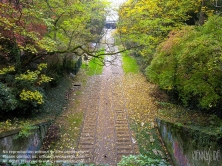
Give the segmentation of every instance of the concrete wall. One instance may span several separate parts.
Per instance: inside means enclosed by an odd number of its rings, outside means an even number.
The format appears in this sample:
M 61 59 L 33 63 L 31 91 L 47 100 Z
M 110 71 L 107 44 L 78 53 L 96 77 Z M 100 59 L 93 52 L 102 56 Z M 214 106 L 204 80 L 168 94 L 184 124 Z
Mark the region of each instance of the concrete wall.
M 222 166 L 222 138 L 219 139 L 212 135 L 210 135 L 200 132 L 200 131 L 180 126 L 167 122 L 157 119 L 157 122 L 160 133 L 169 153 L 175 166 Z
M 44 122 L 46 123 L 42 123 L 35 125 L 39 128 L 31 130 L 32 134 L 28 137 L 20 138 L 16 138 L 20 130 L 19 129 L 15 130 L 7 131 L 9 132 L 0 133 L 0 153 L 2 153 L 4 151 L 35 151 L 39 150 L 42 144 L 42 142 L 51 123 L 49 122 Z

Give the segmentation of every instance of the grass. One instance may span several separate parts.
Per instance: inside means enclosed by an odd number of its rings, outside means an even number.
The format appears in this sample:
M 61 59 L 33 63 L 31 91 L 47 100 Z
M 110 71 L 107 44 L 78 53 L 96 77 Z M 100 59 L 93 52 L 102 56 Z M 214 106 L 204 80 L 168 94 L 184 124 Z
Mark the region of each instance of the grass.
M 139 73 L 140 71 L 139 72 L 139 68 L 138 66 L 135 58 L 131 56 L 129 56 L 129 51 L 125 51 L 127 52 L 124 52 L 122 58 L 123 56 L 123 69 L 125 73 Z
M 75 108 L 71 108 L 69 107 L 66 112 L 63 115 L 59 117 L 55 123 L 56 124 L 60 127 L 60 139 L 50 145 L 50 150 L 69 150 L 77 148 L 78 140 L 83 120 L 84 113 L 82 112 L 77 112 L 76 113 Z
M 86 70 L 86 74 L 89 76 L 97 75 L 101 75 L 103 70 L 103 64 L 104 56 L 100 56 L 100 58 L 94 58 L 90 59 L 88 65 L 87 64 L 83 64 L 81 68 Z M 99 51 L 98 51 L 97 55 L 100 54 L 104 54 L 105 52 L 105 50 L 103 48 Z

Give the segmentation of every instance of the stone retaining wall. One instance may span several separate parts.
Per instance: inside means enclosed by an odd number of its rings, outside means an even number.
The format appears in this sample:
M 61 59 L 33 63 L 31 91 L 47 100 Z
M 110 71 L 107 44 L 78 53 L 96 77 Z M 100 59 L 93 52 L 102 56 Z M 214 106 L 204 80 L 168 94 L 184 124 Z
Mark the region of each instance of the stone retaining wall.
M 20 129 L 12 130 L 7 132 L 1 133 L 0 134 L 0 153 L 2 153 L 4 151 L 35 151 L 39 150 L 42 144 L 42 142 L 44 138 L 51 123 L 52 122 L 43 122 L 45 123 L 36 124 L 35 126 L 39 127 L 38 128 L 31 131 L 32 133 L 34 133 L 27 137 L 17 137 L 20 131 Z
M 222 166 L 222 138 L 218 139 L 217 137 L 213 135 L 209 135 L 205 133 L 200 132 L 199 130 L 195 130 L 178 125 L 168 122 L 157 119 L 157 122 L 160 133 L 169 153 L 175 166 Z

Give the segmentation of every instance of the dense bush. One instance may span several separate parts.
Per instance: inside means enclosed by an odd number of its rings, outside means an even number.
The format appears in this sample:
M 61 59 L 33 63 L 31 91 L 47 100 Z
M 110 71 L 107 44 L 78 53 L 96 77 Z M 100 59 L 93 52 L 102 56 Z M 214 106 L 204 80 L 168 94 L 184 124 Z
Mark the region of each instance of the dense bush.
M 140 155 L 131 155 L 129 156 L 123 156 L 121 160 L 117 165 L 120 166 L 169 166 L 169 164 L 163 159 L 153 159 L 146 156 Z
M 186 105 L 194 105 L 200 108 L 207 109 L 215 108 L 219 107 L 222 100 L 222 71 L 222 38 L 219 36 L 222 36 L 222 18 L 218 16 L 212 16 L 203 26 L 194 28 L 195 27 L 185 27 L 182 29 L 177 31 L 173 31 L 169 34 L 169 38 L 159 46 L 151 65 L 147 67 L 146 72 L 149 79 L 160 86 L 162 88 L 168 91 L 177 93 L 181 101 Z
M 47 66 L 47 64 L 42 63 L 37 66 L 36 70 L 32 71 L 28 70 L 25 72 L 21 74 L 17 74 L 17 73 L 14 67 L 10 67 L 4 68 L 0 71 L 0 109 L 1 113 L 2 113 L 15 110 L 21 111 L 31 110 L 34 108 L 36 108 L 44 103 L 44 92 L 43 88 L 44 84 L 51 81 L 52 79 L 44 74 L 44 70 Z
M 79 66 L 80 68 L 80 62 L 78 65 L 78 59 L 82 57 L 80 57 L 72 54 L 64 55 L 60 54 L 55 56 L 50 56 L 45 59 L 45 61 L 48 65 L 46 72 L 47 75 L 53 78 L 54 79 L 50 82 L 50 86 L 53 87 L 58 85 L 59 83 L 68 72 L 68 74 L 71 73 L 76 74 L 78 70 Z

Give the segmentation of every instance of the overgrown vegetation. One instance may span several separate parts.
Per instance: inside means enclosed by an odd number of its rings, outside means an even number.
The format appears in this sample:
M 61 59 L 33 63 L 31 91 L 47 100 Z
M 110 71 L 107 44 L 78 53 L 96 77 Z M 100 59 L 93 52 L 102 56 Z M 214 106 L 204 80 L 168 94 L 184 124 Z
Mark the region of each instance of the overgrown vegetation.
M 179 126 L 185 126 L 194 130 L 194 131 L 197 130 L 203 133 L 209 134 L 210 135 L 214 135 L 216 139 L 217 137 L 219 140 L 222 136 L 222 122 L 220 118 L 215 115 L 204 114 L 199 111 L 195 110 L 190 110 L 178 105 L 166 102 L 157 102 L 159 106 L 158 115 L 157 117 L 165 121 L 173 123 Z
M 49 110 L 54 110 L 52 114 L 57 116 L 54 119 L 54 124 L 50 127 L 45 139 L 41 150 L 47 150 L 45 151 L 52 150 L 70 150 L 77 149 L 78 141 L 84 116 L 84 111 L 81 107 L 82 101 L 81 99 L 83 94 L 82 92 L 85 87 L 84 83 L 87 78 L 86 74 L 83 70 L 79 70 L 81 71 L 75 76 L 74 82 L 69 80 L 62 80 L 62 84 L 60 84 L 58 88 L 55 89 L 50 92 L 51 99 L 51 103 L 47 105 Z M 62 94 L 65 89 L 67 97 L 66 100 Z M 77 83 L 81 83 L 81 86 L 73 86 Z M 66 91 L 66 87 L 70 87 L 68 91 Z
M 209 138 L 213 136 L 214 138 L 219 139 L 221 138 L 221 123 L 221 119 L 214 115 L 204 114 L 199 111 L 192 110 L 175 104 L 170 103 L 168 96 L 156 86 L 146 81 L 141 75 L 135 74 L 130 73 L 126 75 L 123 83 L 125 88 L 125 94 L 127 99 L 126 106 L 128 110 L 131 127 L 135 134 L 135 137 L 138 143 L 139 147 L 140 153 L 148 158 L 157 159 L 161 160 L 163 158 L 168 161 L 168 158 L 166 149 L 163 145 L 156 125 L 155 119 L 157 118 L 173 123 L 178 126 L 184 126 L 190 128 L 190 132 L 200 131 L 200 133 L 204 133 L 194 140 L 192 144 L 196 141 L 202 141 L 202 139 L 207 140 L 206 135 Z M 134 164 L 138 162 L 144 162 L 136 158 L 139 156 L 132 156 L 134 157 L 125 158 L 123 163 Z M 204 138 L 201 137 L 204 135 Z
M 0 30 L 0 91 L 0 102 L 1 118 L 7 118 L 3 113 L 11 111 L 11 115 L 15 116 L 21 113 L 28 116 L 32 112 L 40 111 L 40 106 L 47 102 L 45 90 L 52 86 L 56 86 L 66 73 L 77 74 L 72 73 L 75 69 L 78 58 L 75 57 L 80 57 L 85 53 L 91 56 L 99 55 L 98 51 L 90 47 L 91 43 L 99 41 L 103 26 L 106 13 L 105 9 L 108 3 L 104 1 L 93 1 L 94 3 L 83 2 L 79 3 L 73 0 L 67 1 L 35 1 L 29 2 L 25 0 L 17 1 L 5 0 L 0 3 Z M 48 68 L 46 69 L 47 64 Z
M 15 138 L 18 139 L 16 138 L 21 138 L 30 136 L 32 134 L 32 130 L 35 129 L 39 128 L 33 124 L 37 123 L 36 124 L 40 122 L 36 121 L 35 122 L 30 120 L 24 120 L 26 119 L 21 120 L 20 118 L 20 120 L 15 118 L 16 119 L 10 120 L 9 119 L 4 122 L 0 122 L 0 133 L 3 132 L 15 129 L 20 129 L 19 133 L 18 134 Z
M 20 132 L 19 132 L 17 136 L 16 134 L 16 138 L 18 138 L 29 137 L 32 133 L 33 135 L 32 130 L 39 128 L 38 127 L 31 124 L 27 122 L 26 122 L 22 124 Z
M 212 16 L 220 11 L 209 2 L 205 2 L 201 0 L 182 0 L 178 2 L 174 0 L 156 1 L 128 0 L 119 11 L 120 18 L 118 28 L 124 47 L 129 48 L 136 47 L 133 51 L 141 60 L 143 66 L 147 67 L 146 74 L 148 79 L 173 96 L 175 101 L 180 101 L 188 110 L 163 101 L 153 102 L 157 88 L 143 79 L 141 75 L 127 75 L 124 81 L 126 86 L 125 93 L 126 97 L 130 98 L 126 106 L 129 111 L 129 119 L 136 135 L 142 155 L 125 157 L 119 165 L 166 164 L 161 158 L 167 158 L 161 155 L 165 149 L 161 147 L 154 120 L 157 116 L 172 122 L 179 126 L 188 125 L 210 134 L 214 134 L 221 138 L 222 128 L 221 119 L 213 115 L 199 116 L 201 115 L 191 109 L 196 108 L 200 110 L 216 110 L 221 116 L 222 90 L 221 76 L 222 64 L 221 49 L 222 42 L 221 35 L 222 20 L 220 15 Z M 99 41 L 105 17 L 106 2 L 94 0 L 90 2 L 86 1 L 79 3 L 73 0 L 69 1 L 35 1 L 30 2 L 23 0 L 14 2 L 5 0 L 0 5 L 0 29 L 0 103 L 1 119 L 7 118 L 6 113 L 15 115 L 22 113 L 29 114 L 33 112 L 38 114 L 41 109 L 55 117 L 64 109 L 63 105 L 66 101 L 65 96 L 71 81 L 63 77 L 67 72 L 74 77 L 72 72 L 76 62 L 73 57 L 87 54 L 92 57 L 88 65 L 84 64 L 83 67 L 89 76 L 102 73 L 104 50 L 97 51 L 90 46 L 91 42 Z M 70 127 L 61 131 L 64 136 L 68 131 L 71 137 L 64 137 L 63 144 L 67 148 L 74 148 L 77 144 L 66 144 L 71 138 L 76 139 L 82 122 L 83 114 L 68 110 L 66 125 Z M 29 123 L 17 125 L 17 119 L 0 122 L 0 131 L 5 131 L 19 127 L 23 127 L 19 136 L 24 137 L 28 136 L 30 130 L 35 128 Z M 123 54 L 123 68 L 126 73 L 140 73 L 134 57 L 129 56 L 130 51 Z M 49 86 L 57 86 L 58 91 L 51 90 Z M 78 105 L 78 99 L 74 102 Z M 46 100 L 46 96 L 51 99 Z
M 48 114 L 51 118 L 55 118 L 57 116 L 64 110 L 65 106 L 68 102 L 68 101 L 66 96 L 71 92 L 69 92 L 73 85 L 73 79 L 66 75 L 67 76 L 63 76 L 63 77 L 59 83 L 56 87 L 47 89 L 46 92 L 46 96 L 47 94 L 48 99 L 44 105 L 43 105 L 42 109 L 43 111 L 37 116 L 43 118 L 48 116 Z
M 176 29 L 182 27 L 186 23 L 190 25 L 198 24 L 202 24 L 203 20 L 208 16 L 212 14 L 214 7 L 209 2 L 205 2 L 203 5 L 201 0 L 184 0 L 178 1 L 174 0 L 154 1 L 147 1 L 139 0 L 135 2 L 132 0 L 127 0 L 120 8 L 119 13 L 118 32 L 120 33 L 121 39 L 123 43 L 126 48 L 137 47 L 137 49 L 134 49 L 134 53 L 141 56 L 149 63 L 151 62 L 157 46 L 163 41 L 171 30 Z
M 16 74 L 16 71 L 14 67 L 3 68 L 0 72 L 0 81 L 1 79 L 0 87 L 1 85 L 0 92 L 0 105 L 1 113 L 3 114 L 10 111 L 17 110 L 19 113 L 22 109 L 23 113 L 30 110 L 36 109 L 44 103 L 44 83 L 50 82 L 52 79 L 44 74 L 44 70 L 47 66 L 47 64 L 42 63 L 38 65 L 34 71 L 27 70 L 27 71 L 21 74 Z
M 121 53 L 123 54 L 122 58 L 123 66 L 122 66 L 125 73 L 139 73 L 139 68 L 136 61 L 134 57 L 129 55 L 129 51 L 125 51 L 127 52 Z
M 106 15 L 105 7 L 109 4 L 105 1 L 92 1 L 92 3 L 84 2 L 79 3 L 73 0 L 67 1 L 35 1 L 29 2 L 25 0 L 16 1 L 7 0 L 0 2 L 0 70 L 0 132 L 4 132 L 9 130 L 24 127 L 19 136 L 28 136 L 29 132 L 33 124 L 54 119 L 66 108 L 64 108 L 74 78 L 80 68 L 82 55 L 87 52 L 89 56 L 95 56 L 101 53 L 97 50 L 92 48 L 90 43 L 99 41 Z M 31 125 L 22 125 L 23 121 L 28 123 Z M 96 71 L 101 73 L 101 68 Z
M 104 57 L 106 56 L 100 56 L 100 58 L 92 58 L 87 61 L 87 62 L 82 65 L 82 69 L 85 69 L 86 70 L 86 74 L 89 76 L 97 75 L 101 75 L 103 70 L 104 62 Z M 99 50 L 98 53 L 99 54 L 105 54 L 105 49 L 103 48 Z
M 161 159 L 153 159 L 146 156 L 141 155 L 133 156 L 135 155 L 131 155 L 129 156 L 124 156 L 121 161 L 116 165 L 119 166 L 146 166 L 144 165 L 153 166 L 169 166 L 169 165 L 165 160 Z
M 222 44 L 222 39 L 218 36 L 222 35 L 221 29 L 222 25 L 222 18 L 218 16 L 215 16 L 210 18 L 203 26 L 194 28 L 190 27 L 185 27 L 181 30 L 171 32 L 168 39 L 158 47 L 156 54 L 151 64 L 147 69 L 147 75 L 149 79 L 160 86 L 161 88 L 178 95 L 179 100 L 181 100 L 185 106 L 194 107 L 201 109 L 214 109 L 221 110 L 222 96 L 221 98 L 222 92 L 221 88 L 222 84 L 220 80 L 222 79 L 221 68 L 221 62 L 222 58 L 221 54 L 222 50 L 221 46 Z
M 45 62 L 49 64 L 46 72 L 47 74 L 48 75 L 53 78 L 53 79 L 48 86 L 53 87 L 57 86 L 66 75 L 71 73 L 75 75 L 78 71 L 81 65 L 82 60 L 81 60 L 82 58 L 72 54 L 63 55 L 59 54 L 61 55 L 56 55 L 52 57 L 46 57 Z
M 220 8 L 215 8 L 216 4 L 204 1 L 183 0 L 179 2 L 174 0 L 160 2 L 160 1 L 145 2 L 140 0 L 134 3 L 130 0 L 122 5 L 119 11 L 120 18 L 118 25 L 118 31 L 124 46 L 127 48 L 136 47 L 131 53 L 135 55 L 142 69 L 146 69 L 147 78 L 169 94 L 175 102 L 179 102 L 191 109 L 197 109 L 210 112 L 217 112 L 217 115 L 222 116 L 221 111 L 221 70 L 221 37 L 221 23 Z

